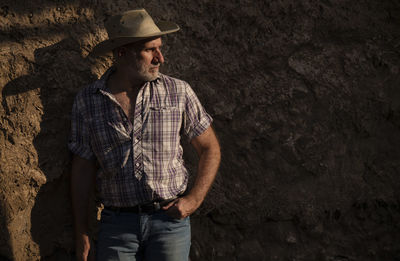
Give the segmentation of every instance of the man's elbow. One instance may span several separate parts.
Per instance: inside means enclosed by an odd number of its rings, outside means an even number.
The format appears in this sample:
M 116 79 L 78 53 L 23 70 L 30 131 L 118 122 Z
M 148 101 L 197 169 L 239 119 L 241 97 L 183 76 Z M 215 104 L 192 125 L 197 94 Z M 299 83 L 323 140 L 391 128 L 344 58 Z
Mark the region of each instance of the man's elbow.
M 217 139 L 214 140 L 216 141 L 211 142 L 208 146 L 203 149 L 203 153 L 209 157 L 212 158 L 218 162 L 220 162 L 221 156 L 221 149 L 219 143 Z
M 218 163 L 220 161 L 221 157 L 221 149 L 218 141 L 217 140 L 216 144 L 213 149 L 215 158 L 218 159 Z

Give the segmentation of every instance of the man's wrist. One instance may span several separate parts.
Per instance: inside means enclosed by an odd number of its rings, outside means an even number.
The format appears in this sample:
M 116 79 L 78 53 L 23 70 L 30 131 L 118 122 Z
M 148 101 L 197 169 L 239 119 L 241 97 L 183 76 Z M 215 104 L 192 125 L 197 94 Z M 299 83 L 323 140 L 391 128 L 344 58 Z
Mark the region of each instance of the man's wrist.
M 198 208 L 201 205 L 204 200 L 204 197 L 193 192 L 191 192 L 186 195 L 186 197 L 187 199 L 193 202 L 194 202 L 194 203 Z

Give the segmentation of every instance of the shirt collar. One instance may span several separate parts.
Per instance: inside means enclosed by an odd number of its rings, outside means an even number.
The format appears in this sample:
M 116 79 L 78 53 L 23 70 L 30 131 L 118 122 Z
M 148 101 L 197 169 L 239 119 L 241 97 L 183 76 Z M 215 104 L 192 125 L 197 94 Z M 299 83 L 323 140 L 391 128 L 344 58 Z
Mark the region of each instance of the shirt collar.
M 107 81 L 110 75 L 116 71 L 114 70 L 116 70 L 114 66 L 111 66 L 101 77 L 101 78 L 96 81 L 95 80 L 94 86 L 95 84 L 93 91 L 95 93 L 99 93 L 101 90 L 104 91 L 107 89 Z

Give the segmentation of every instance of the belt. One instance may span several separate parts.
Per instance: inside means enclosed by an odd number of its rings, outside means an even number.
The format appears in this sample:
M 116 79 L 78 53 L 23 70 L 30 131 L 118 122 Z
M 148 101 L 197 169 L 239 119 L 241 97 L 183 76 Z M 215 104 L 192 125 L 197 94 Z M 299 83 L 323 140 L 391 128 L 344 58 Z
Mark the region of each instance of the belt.
M 139 214 L 142 213 L 151 213 L 155 212 L 159 210 L 164 206 L 171 202 L 172 201 L 176 199 L 174 198 L 175 199 L 171 199 L 159 201 L 154 201 L 149 203 L 138 205 L 131 207 L 123 207 L 105 206 L 104 209 L 110 210 L 116 212 L 135 213 Z

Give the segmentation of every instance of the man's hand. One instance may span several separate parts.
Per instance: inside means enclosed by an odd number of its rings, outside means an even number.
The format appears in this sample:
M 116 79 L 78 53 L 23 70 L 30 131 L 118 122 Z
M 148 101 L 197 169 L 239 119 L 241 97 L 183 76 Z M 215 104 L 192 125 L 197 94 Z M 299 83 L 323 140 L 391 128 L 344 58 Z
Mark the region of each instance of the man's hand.
M 188 195 L 187 196 L 181 197 L 174 200 L 162 208 L 169 216 L 174 218 L 181 219 L 186 217 L 192 214 L 201 204 L 201 202 L 199 202 L 193 198 Z
M 76 248 L 75 246 L 76 251 L 76 255 L 77 261 L 95 261 L 95 257 L 93 244 L 90 241 L 89 237 L 86 235 L 78 235 L 76 238 Z

